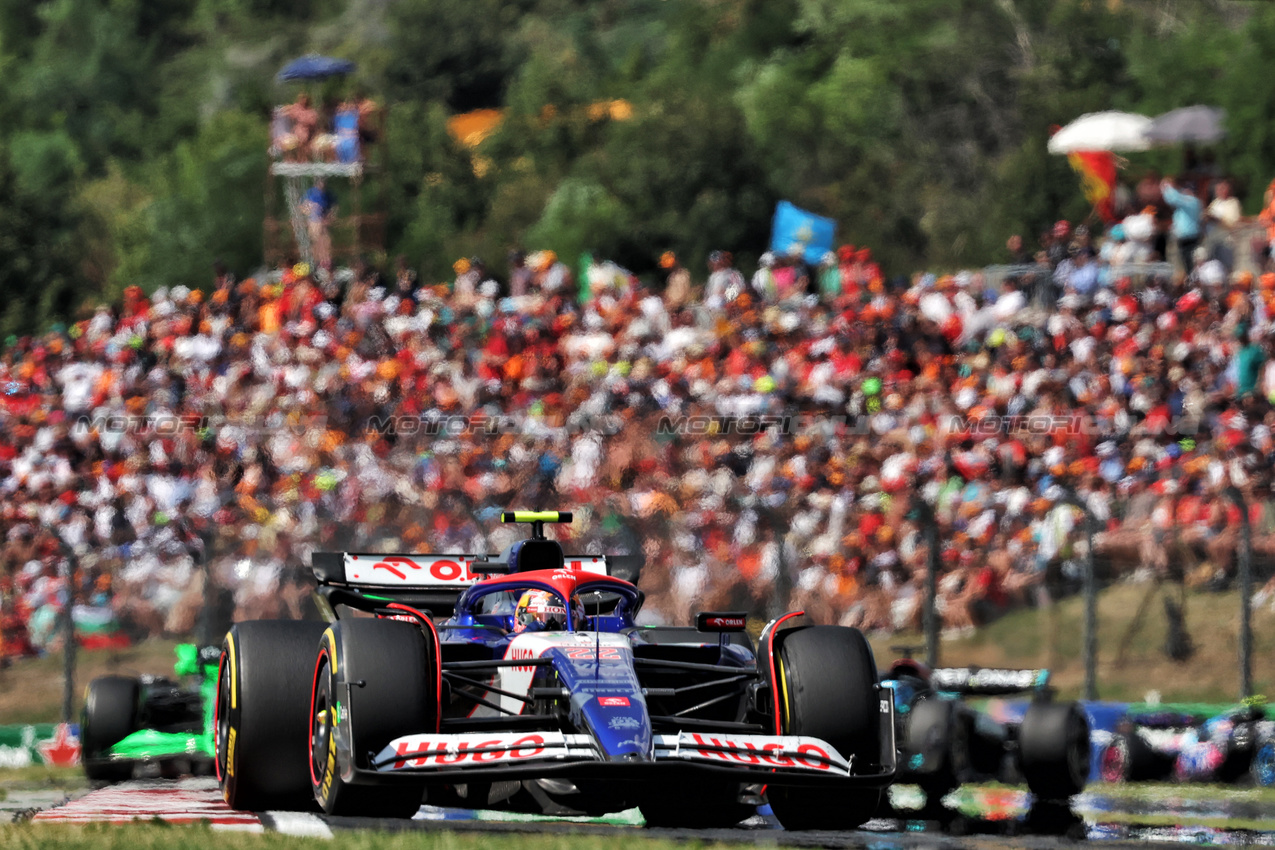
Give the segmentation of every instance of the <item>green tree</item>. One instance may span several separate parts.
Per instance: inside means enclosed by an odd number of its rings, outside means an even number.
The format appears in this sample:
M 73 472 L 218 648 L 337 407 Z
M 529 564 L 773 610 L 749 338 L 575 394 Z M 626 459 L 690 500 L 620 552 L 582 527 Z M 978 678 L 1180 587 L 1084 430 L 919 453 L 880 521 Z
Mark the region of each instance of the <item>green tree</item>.
M 254 270 L 261 260 L 267 137 L 265 125 L 256 117 L 233 111 L 216 114 L 193 140 L 183 142 L 159 164 L 150 180 L 154 199 L 147 208 L 148 239 L 119 260 L 120 266 L 136 272 L 136 282 L 148 288 L 179 283 L 194 287 L 206 284 L 213 261 L 219 258 L 240 275 Z

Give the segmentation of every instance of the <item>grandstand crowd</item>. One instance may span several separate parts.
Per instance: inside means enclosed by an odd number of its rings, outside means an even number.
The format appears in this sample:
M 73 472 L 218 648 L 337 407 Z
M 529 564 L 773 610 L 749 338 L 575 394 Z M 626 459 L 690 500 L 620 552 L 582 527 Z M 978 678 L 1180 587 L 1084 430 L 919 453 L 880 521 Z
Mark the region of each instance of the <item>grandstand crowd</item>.
M 1105 579 L 1161 575 L 1220 589 L 1233 579 L 1241 515 L 1223 493 L 1234 485 L 1247 502 L 1259 561 L 1275 554 L 1275 356 L 1275 274 L 1235 271 L 1206 251 L 1173 276 L 1122 277 L 1123 230 L 1098 239 L 1061 221 L 1031 258 L 1038 271 L 995 282 L 979 272 L 886 281 L 868 249 L 845 246 L 810 265 L 799 255 L 766 255 L 745 275 L 726 252 L 714 253 L 704 276 L 665 253 L 659 278 L 641 280 L 609 262 L 574 271 L 548 251 L 514 255 L 498 275 L 476 260 L 459 260 L 454 281 L 424 286 L 405 262 L 383 274 L 360 264 L 330 275 L 298 265 L 239 282 L 221 271 L 206 289 L 126 290 L 121 301 L 41 336 L 7 341 L 0 364 L 0 656 L 47 651 L 58 643 L 57 614 L 66 599 L 63 546 L 75 552 L 75 616 L 88 641 L 191 633 L 207 603 L 237 618 L 302 616 L 308 601 L 312 550 L 495 553 L 520 532 L 496 523 L 500 508 L 573 509 L 577 522 L 556 529 L 568 553 L 644 555 L 645 622 L 686 622 L 696 609 L 748 610 L 763 615 L 802 606 L 817 620 L 882 631 L 920 628 L 931 505 L 939 548 L 938 606 L 945 630 L 969 630 L 1014 606 L 1046 604 L 1078 585 L 1084 536 L 1073 496 L 1097 519 L 1096 556 Z

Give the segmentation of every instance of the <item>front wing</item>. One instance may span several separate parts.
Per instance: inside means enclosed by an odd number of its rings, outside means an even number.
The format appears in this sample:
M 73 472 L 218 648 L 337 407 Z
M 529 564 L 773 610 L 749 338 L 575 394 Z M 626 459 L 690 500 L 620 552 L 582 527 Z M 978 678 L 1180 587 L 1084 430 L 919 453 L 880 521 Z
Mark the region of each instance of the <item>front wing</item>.
M 893 699 L 881 699 L 881 763 L 857 766 L 826 742 L 812 737 L 726 733 L 709 731 L 654 735 L 653 759 L 607 761 L 589 735 L 546 731 L 410 735 L 395 739 L 371 758 L 371 770 L 354 770 L 353 781 L 365 783 L 405 778 L 427 778 L 449 783 L 483 779 L 527 779 L 557 777 L 637 778 L 656 779 L 664 775 L 703 773 L 777 785 L 834 785 L 882 787 L 894 780 L 897 763 Z

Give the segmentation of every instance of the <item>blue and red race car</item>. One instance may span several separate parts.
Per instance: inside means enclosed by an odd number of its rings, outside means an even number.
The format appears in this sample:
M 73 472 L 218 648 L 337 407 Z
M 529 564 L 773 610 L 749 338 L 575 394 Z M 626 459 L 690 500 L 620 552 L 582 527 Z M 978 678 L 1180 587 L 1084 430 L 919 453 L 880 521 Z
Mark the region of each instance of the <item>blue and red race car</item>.
M 730 826 L 747 817 L 763 798 L 787 828 L 852 828 L 870 819 L 895 771 L 894 705 L 882 687 L 866 639 L 854 628 L 801 625 L 797 611 L 768 624 L 754 648 L 741 613 L 701 613 L 693 627 L 638 627 L 633 620 L 644 602 L 632 564 L 599 556 L 565 557 L 559 544 L 543 535 L 543 523 L 571 521 L 569 512 L 509 512 L 502 520 L 533 523 L 532 535 L 495 556 L 320 553 L 312 558 L 321 609 L 329 623 L 261 621 L 236 624 L 224 640 L 216 709 L 216 765 L 223 793 L 233 807 L 251 809 L 303 808 L 317 803 L 329 814 L 411 817 L 422 804 L 552 813 L 605 813 L 639 806 L 649 826 Z
M 1178 782 L 1209 782 L 1232 783 L 1247 781 L 1266 787 L 1275 785 L 1275 720 L 1268 719 L 1267 709 L 1258 702 L 1246 702 L 1215 714 L 1176 710 L 1159 706 L 1132 707 L 1126 714 L 1101 756 L 1100 769 L 1103 780 L 1109 782 L 1171 780 Z

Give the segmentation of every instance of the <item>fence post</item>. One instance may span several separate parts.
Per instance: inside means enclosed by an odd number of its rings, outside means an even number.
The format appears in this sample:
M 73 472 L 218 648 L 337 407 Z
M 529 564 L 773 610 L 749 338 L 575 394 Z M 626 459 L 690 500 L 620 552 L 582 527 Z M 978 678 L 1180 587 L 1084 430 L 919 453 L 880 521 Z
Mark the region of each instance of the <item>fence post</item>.
M 1236 486 L 1230 485 L 1224 489 L 1225 495 L 1238 507 L 1240 514 L 1240 543 L 1237 561 L 1238 574 L 1240 585 L 1240 632 L 1239 641 L 1240 699 L 1244 700 L 1252 695 L 1252 639 L 1251 616 L 1252 576 L 1252 531 L 1246 501 Z
M 1085 577 L 1085 591 L 1086 599 L 1084 633 L 1085 673 L 1084 699 L 1092 701 L 1098 699 L 1096 664 L 1097 639 L 1096 604 L 1096 584 L 1094 546 L 1093 540 L 1095 519 L 1086 506 L 1085 513 L 1087 545 Z
M 63 576 L 65 580 L 65 599 L 63 609 L 64 671 L 64 684 L 62 706 L 62 723 L 72 723 L 73 713 L 74 685 L 76 655 L 76 644 L 73 612 L 75 593 L 75 575 L 78 564 L 78 559 L 74 551 L 56 530 L 50 529 L 63 554 Z
M 933 507 L 918 495 L 914 501 L 914 510 L 921 525 L 927 551 L 927 566 L 923 618 L 926 652 L 926 664 L 932 668 L 939 664 L 939 633 L 936 600 L 937 596 L 937 576 L 939 569 L 940 547 L 937 522 Z
M 1084 699 L 1091 701 L 1098 699 L 1097 686 L 1096 657 L 1097 648 L 1096 587 L 1095 563 L 1093 537 L 1096 519 L 1085 503 L 1071 490 L 1066 490 L 1062 501 L 1083 511 L 1087 546 L 1084 573 L 1085 614 L 1084 619 L 1083 647 L 1085 671 L 1084 690 Z

